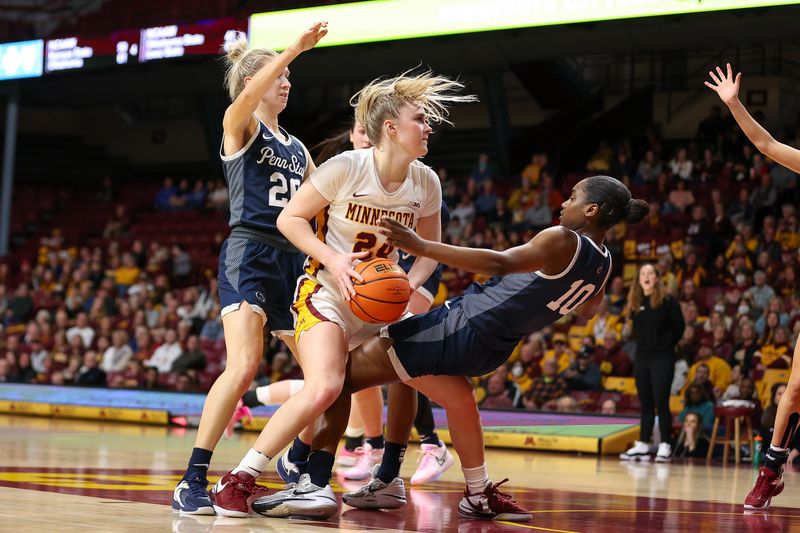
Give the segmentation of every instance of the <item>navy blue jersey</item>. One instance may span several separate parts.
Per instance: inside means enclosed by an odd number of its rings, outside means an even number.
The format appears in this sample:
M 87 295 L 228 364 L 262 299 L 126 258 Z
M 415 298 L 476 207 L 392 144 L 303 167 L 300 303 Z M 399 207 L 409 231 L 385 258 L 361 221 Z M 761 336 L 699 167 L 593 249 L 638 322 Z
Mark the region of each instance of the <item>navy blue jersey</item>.
M 281 132 L 288 141 L 275 137 L 269 128 L 259 120 L 257 131 L 244 147 L 235 154 L 227 156 L 220 150 L 224 174 L 229 189 L 230 203 L 230 215 L 229 226 L 234 227 L 241 226 L 265 233 L 282 237 L 276 226 L 277 217 L 300 186 L 308 164 L 307 151 L 301 142 L 281 128 Z
M 590 238 L 578 235 L 578 245 L 572 261 L 565 271 L 555 276 L 549 276 L 539 272 L 506 275 L 501 278 L 495 278 L 482 285 L 475 284 L 468 289 L 463 296 L 450 302 L 450 307 L 459 307 L 472 329 L 486 346 L 498 349 L 512 349 L 522 338 L 555 322 L 578 307 L 602 289 L 611 271 L 611 255 L 605 247 L 599 248 Z
M 398 264 L 403 268 L 405 272 L 409 272 L 417 257 L 400 251 Z M 443 229 L 450 223 L 450 213 L 446 204 L 442 201 L 441 208 L 441 224 Z M 438 270 L 441 266 L 440 264 L 437 268 Z

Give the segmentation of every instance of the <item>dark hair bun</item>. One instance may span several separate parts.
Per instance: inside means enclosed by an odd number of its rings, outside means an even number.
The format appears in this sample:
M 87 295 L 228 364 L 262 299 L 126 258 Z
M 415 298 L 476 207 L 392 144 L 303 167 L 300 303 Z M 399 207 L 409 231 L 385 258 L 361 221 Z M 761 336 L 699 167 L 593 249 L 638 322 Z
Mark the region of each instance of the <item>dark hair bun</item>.
M 625 221 L 630 224 L 635 224 L 643 220 L 649 212 L 649 204 L 643 200 L 639 199 L 630 199 L 626 208 L 626 214 Z

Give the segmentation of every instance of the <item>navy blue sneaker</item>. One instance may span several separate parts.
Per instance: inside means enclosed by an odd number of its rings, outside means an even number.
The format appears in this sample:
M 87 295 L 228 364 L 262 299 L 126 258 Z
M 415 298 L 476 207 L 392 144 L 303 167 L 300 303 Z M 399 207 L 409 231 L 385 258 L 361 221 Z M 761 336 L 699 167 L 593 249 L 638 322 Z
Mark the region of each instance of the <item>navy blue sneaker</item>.
M 305 471 L 307 461 L 292 462 L 289 458 L 289 451 L 288 449 L 276 463 L 276 470 L 281 479 L 287 484 L 295 484 L 299 482 L 299 478 Z
M 173 494 L 172 509 L 183 514 L 202 515 L 214 515 L 215 513 L 212 502 L 207 491 L 208 481 L 202 477 L 198 476 L 189 480 L 181 480 L 175 488 Z

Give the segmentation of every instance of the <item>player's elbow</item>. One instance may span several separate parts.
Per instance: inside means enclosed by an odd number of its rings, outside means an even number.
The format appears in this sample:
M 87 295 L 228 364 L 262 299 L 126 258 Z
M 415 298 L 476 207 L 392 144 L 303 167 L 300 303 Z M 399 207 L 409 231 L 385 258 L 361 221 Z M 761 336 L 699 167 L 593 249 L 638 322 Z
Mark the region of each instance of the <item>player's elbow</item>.
M 278 229 L 282 234 L 288 238 L 287 233 L 289 229 L 290 225 L 290 220 L 291 216 L 287 214 L 284 209 L 279 215 L 276 221 L 276 225 Z
M 757 150 L 768 157 L 773 158 L 774 154 L 775 147 L 777 146 L 777 143 L 773 137 L 768 135 L 763 139 L 759 139 L 754 143 Z

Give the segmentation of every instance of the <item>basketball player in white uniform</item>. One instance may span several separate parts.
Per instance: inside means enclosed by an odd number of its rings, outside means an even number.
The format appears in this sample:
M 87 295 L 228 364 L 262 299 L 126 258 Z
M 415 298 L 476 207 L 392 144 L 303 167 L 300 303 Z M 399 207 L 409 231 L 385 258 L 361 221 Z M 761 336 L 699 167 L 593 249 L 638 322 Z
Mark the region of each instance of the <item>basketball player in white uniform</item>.
M 299 279 L 293 308 L 300 363 L 304 372 L 304 387 L 278 409 L 237 468 L 257 474 L 311 421 L 320 416 L 336 399 L 342 390 L 349 351 L 380 330 L 381 325 L 361 322 L 349 309 L 349 300 L 354 292 L 351 278 L 362 279 L 353 269 L 353 261 L 385 256 L 396 263 L 400 254 L 377 232 L 382 217 L 389 216 L 429 240 L 440 241 L 441 186 L 434 171 L 416 160 L 427 153 L 427 140 L 432 130 L 429 123 L 445 120 L 448 103 L 474 101 L 474 97 L 453 94 L 463 86 L 446 78 L 425 73 L 373 81 L 355 96 L 356 119 L 365 126 L 374 148 L 343 153 L 322 165 L 297 192 L 278 219 L 278 228 L 290 241 L 308 256 L 305 275 Z M 315 472 L 329 472 L 335 460 L 332 453 L 320 451 L 311 454 L 297 487 L 313 487 Z M 437 261 L 419 257 L 407 275 L 412 288 L 419 286 L 434 272 Z M 335 498 L 324 473 L 325 483 L 314 493 L 336 508 Z M 316 236 L 310 222 L 316 216 Z M 387 433 L 387 449 L 393 436 Z

